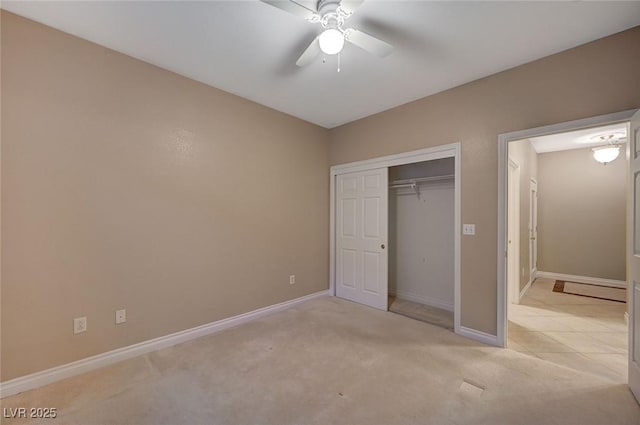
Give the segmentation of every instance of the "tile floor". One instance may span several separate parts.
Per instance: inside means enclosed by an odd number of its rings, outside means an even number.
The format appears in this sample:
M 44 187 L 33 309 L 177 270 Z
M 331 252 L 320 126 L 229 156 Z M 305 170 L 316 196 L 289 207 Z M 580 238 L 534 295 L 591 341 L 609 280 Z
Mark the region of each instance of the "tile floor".
M 624 316 L 627 304 L 618 302 L 552 292 L 555 280 L 547 279 L 536 279 L 519 304 L 510 304 L 509 309 L 508 348 L 584 372 L 603 377 L 617 383 L 627 383 L 627 360 L 628 336 Z

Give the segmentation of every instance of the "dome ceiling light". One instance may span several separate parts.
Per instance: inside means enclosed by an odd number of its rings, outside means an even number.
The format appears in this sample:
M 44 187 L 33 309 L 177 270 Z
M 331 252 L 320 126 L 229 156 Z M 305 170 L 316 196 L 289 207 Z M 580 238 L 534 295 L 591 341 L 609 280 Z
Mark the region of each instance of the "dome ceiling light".
M 604 143 L 603 145 L 592 148 L 593 155 L 595 160 L 604 165 L 615 160 L 619 156 L 621 147 L 620 142 L 623 141 L 618 134 L 607 134 L 594 137 L 596 141 Z

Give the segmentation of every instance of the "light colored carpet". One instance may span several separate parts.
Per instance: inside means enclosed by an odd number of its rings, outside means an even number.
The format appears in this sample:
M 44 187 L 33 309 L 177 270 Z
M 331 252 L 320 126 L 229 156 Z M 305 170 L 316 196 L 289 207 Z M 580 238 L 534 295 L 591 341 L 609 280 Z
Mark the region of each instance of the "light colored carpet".
M 509 350 L 486 346 L 458 336 L 444 329 L 398 315 L 373 309 L 336 298 L 327 297 L 310 301 L 297 307 L 223 332 L 146 355 L 3 400 L 3 407 L 58 407 L 60 416 L 55 420 L 42 420 L 43 424 L 286 424 L 353 425 L 434 424 L 441 425 L 482 424 L 589 425 L 640 424 L 640 409 L 626 386 Z M 3 425 L 19 422 L 6 420 Z
M 415 319 L 451 330 L 454 330 L 454 316 L 453 312 L 434 307 L 428 306 L 418 303 L 394 297 L 390 297 L 389 307 L 389 311 Z

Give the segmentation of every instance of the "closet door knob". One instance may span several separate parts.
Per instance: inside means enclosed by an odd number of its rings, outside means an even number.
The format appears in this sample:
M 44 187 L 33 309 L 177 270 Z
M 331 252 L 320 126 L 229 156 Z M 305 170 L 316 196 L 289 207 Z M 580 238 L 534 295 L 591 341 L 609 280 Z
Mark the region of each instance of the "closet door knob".
M 381 248 L 384 249 L 385 249 L 385 244 L 381 244 Z

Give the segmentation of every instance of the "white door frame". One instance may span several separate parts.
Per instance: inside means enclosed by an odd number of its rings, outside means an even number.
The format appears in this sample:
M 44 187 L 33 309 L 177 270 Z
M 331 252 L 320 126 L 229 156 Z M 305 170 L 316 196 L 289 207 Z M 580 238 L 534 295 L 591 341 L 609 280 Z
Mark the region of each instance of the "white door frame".
M 529 276 L 528 285 L 532 284 L 536 276 L 537 268 L 537 229 L 538 225 L 537 220 L 537 211 L 538 207 L 537 202 L 538 189 L 536 180 L 532 178 L 530 179 L 529 200 L 530 209 L 529 214 Z
M 460 203 L 460 155 L 461 149 L 459 142 L 445 145 L 360 161 L 332 166 L 330 170 L 330 262 L 329 285 L 329 294 L 335 296 L 335 218 L 336 175 L 385 167 L 390 167 L 426 161 L 453 157 L 455 165 L 454 180 L 454 302 L 454 331 L 460 334 L 460 248 L 461 226 Z
M 640 109 L 634 109 L 625 111 L 540 127 L 502 134 L 498 135 L 498 206 L 497 287 L 497 344 L 505 348 L 507 340 L 507 303 L 506 260 L 507 226 L 506 213 L 508 158 L 507 142 L 552 134 L 629 121 L 632 116 Z
M 508 294 L 509 302 L 519 304 L 520 296 L 520 197 L 520 166 L 510 156 L 508 159 L 508 167 L 509 173 L 507 182 L 509 191 L 507 196 L 508 204 L 508 209 L 507 236 L 511 249 L 511 255 L 507 255 L 508 260 L 507 271 Z

